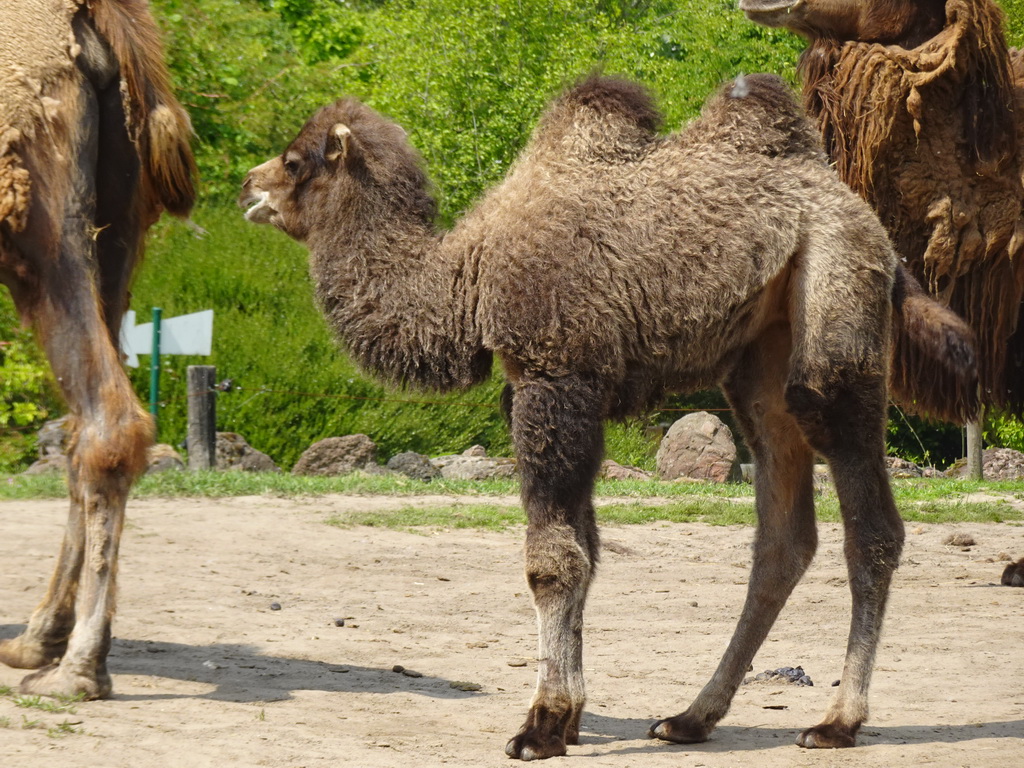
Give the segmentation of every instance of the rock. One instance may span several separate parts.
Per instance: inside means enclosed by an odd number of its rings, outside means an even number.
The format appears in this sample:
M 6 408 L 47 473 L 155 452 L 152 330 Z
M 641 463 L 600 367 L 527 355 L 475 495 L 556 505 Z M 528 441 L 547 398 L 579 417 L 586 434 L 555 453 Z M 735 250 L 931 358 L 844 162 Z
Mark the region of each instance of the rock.
M 646 480 L 654 477 L 653 473 L 633 467 L 623 466 L 612 460 L 606 460 L 602 462 L 599 477 L 612 480 Z
M 974 546 L 976 544 L 976 540 L 969 534 L 957 532 L 949 535 L 944 539 L 943 544 L 947 546 L 966 547 Z
M 216 469 L 224 471 L 280 472 L 281 471 L 270 457 L 250 446 L 241 435 L 231 432 L 217 432 L 216 437 Z
M 783 682 L 801 686 L 809 686 L 813 687 L 813 683 L 810 677 L 806 674 L 802 668 L 798 666 L 797 668 L 787 667 L 780 668 L 773 670 L 768 670 L 744 681 L 746 683 L 753 681 L 758 681 Z
M 449 687 L 456 690 L 466 692 L 482 691 L 482 686 L 476 683 L 461 681 L 453 681 L 449 683 Z
M 441 476 L 441 470 L 434 466 L 428 456 L 411 451 L 398 454 L 389 459 L 386 465 L 387 469 L 421 481 L 428 482 Z
M 476 457 L 487 457 L 487 452 L 484 446 L 478 445 L 474 445 L 462 453 L 463 456 Z
M 983 476 L 985 480 L 1017 480 L 1024 479 L 1024 453 L 1008 448 L 985 449 L 982 454 Z M 945 473 L 947 477 L 962 478 L 967 477 L 968 472 L 965 458 L 956 462 Z
M 280 611 L 282 608 L 281 604 L 277 602 L 272 602 L 269 607 L 271 611 Z
M 37 449 L 41 460 L 49 456 L 60 456 L 64 455 L 69 432 L 67 426 L 70 416 L 67 415 L 45 422 L 37 433 Z
M 41 458 L 24 470 L 23 475 L 38 475 L 50 473 L 61 473 L 66 474 L 68 470 L 67 465 L 67 458 L 63 455 L 53 455 L 51 454 Z
M 482 480 L 512 477 L 515 473 L 515 460 L 508 458 L 496 458 L 460 455 L 440 457 L 431 461 L 432 465 L 440 470 L 442 477 L 446 479 L 469 480 Z
M 147 448 L 147 465 L 146 474 L 158 473 L 168 471 L 182 471 L 186 469 L 185 462 L 173 447 L 167 444 L 156 444 Z
M 923 470 L 916 464 L 907 460 L 897 457 L 891 456 L 887 456 L 885 460 L 888 473 L 893 478 L 915 478 L 923 476 Z
M 661 442 L 656 456 L 657 476 L 663 480 L 686 478 L 716 482 L 740 482 L 741 472 L 734 440 L 731 431 L 718 417 L 706 412 L 699 412 L 686 415 L 671 426 Z
M 303 453 L 293 468 L 292 473 L 298 475 L 333 476 L 347 474 L 376 464 L 377 446 L 369 437 L 363 434 L 354 434 L 341 437 L 329 437 L 315 443 Z

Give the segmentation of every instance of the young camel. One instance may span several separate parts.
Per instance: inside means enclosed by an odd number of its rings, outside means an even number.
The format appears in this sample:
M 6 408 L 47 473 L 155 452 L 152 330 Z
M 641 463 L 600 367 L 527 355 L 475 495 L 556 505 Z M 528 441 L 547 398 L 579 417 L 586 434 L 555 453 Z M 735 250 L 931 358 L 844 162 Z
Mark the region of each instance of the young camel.
M 1024 57 L 1006 44 L 1003 13 L 992 0 L 742 0 L 739 5 L 751 20 L 769 26 L 784 26 L 810 40 L 799 64 L 805 105 L 841 178 L 873 206 L 911 272 L 973 328 L 979 340 L 979 372 L 984 402 L 1024 414 L 1024 183 L 1024 117 Z
M 152 441 L 152 421 L 138 403 L 121 363 L 118 336 L 133 269 L 141 255 L 145 231 L 164 210 L 186 216 L 194 198 L 189 119 L 171 94 L 156 26 L 143 0 L 9 0 L 4 3 L 0 55 L 0 282 L 7 285 L 22 317 L 35 328 L 72 415 L 69 460 L 70 513 L 57 565 L 46 596 L 19 637 L 0 641 L 0 662 L 16 668 L 39 669 L 22 680 L 21 692 L 105 697 L 112 688 L 105 660 L 110 646 L 118 549 L 128 490 L 146 464 L 146 448 Z
M 713 678 L 685 713 L 652 725 L 652 735 L 676 742 L 704 741 L 726 711 L 748 665 L 816 550 L 811 467 L 816 451 L 828 457 L 843 511 L 854 609 L 843 683 L 823 722 L 800 735 L 804 747 L 849 746 L 867 713 L 867 688 L 891 578 L 904 538 L 883 462 L 886 389 L 896 256 L 875 216 L 828 168 L 816 139 L 781 79 L 755 74 L 724 88 L 686 130 L 660 138 L 658 112 L 642 88 L 626 82 L 592 77 L 553 102 L 509 175 L 448 233 L 434 231 L 434 205 L 420 161 L 401 128 L 351 99 L 318 110 L 283 154 L 249 171 L 240 199 L 249 221 L 272 224 L 309 247 L 318 303 L 353 356 L 370 371 L 391 381 L 444 389 L 471 385 L 489 375 L 492 352 L 500 357 L 508 382 L 505 401 L 522 481 L 522 500 L 528 516 L 524 567 L 538 616 L 540 661 L 537 688 L 524 725 L 506 745 L 507 755 L 526 760 L 561 755 L 577 741 L 584 702 L 582 659 L 583 609 L 598 559 L 598 536 L 591 496 L 602 453 L 602 420 L 643 410 L 667 392 L 723 385 L 756 459 L 758 526 L 748 597 L 735 634 Z M 900 289 L 904 334 L 968 392 L 972 384 L 971 342 L 964 326 L 952 315 Z

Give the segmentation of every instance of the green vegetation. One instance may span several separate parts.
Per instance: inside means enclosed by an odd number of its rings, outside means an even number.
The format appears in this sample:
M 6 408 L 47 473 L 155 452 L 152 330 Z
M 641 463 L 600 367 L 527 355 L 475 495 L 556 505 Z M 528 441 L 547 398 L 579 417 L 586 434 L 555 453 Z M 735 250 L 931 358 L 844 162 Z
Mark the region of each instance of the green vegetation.
M 378 443 L 382 459 L 407 449 L 437 455 L 483 443 L 492 455 L 510 454 L 509 436 L 497 407 L 501 376 L 471 391 L 450 395 L 389 391 L 362 375 L 336 347 L 312 303 L 304 249 L 278 233 L 246 224 L 232 203 L 245 170 L 281 150 L 317 106 L 351 94 L 400 121 L 422 153 L 439 193 L 441 226 L 449 224 L 506 171 L 550 97 L 570 81 L 596 69 L 641 80 L 656 92 L 671 129 L 693 117 L 711 89 L 739 72 L 776 71 L 795 84 L 795 63 L 803 42 L 788 33 L 764 29 L 745 20 L 733 0 L 598 0 L 498 0 L 481 6 L 445 0 L 151 0 L 166 41 L 172 75 L 195 128 L 203 196 L 192 218 L 203 231 L 169 219 L 155 226 L 132 295 L 139 322 L 148 322 L 151 307 L 161 306 L 165 317 L 211 308 L 216 311 L 213 355 L 203 358 L 163 357 L 159 439 L 180 447 L 185 435 L 187 365 L 211 364 L 234 385 L 218 397 L 218 429 L 237 432 L 287 469 L 315 439 L 362 431 Z M 62 408 L 40 352 L 19 325 L 5 291 L 0 296 L 0 472 L 18 471 L 32 459 L 35 429 Z M 904 420 L 894 412 L 890 437 L 892 450 L 911 459 L 946 463 L 960 454 L 959 429 Z M 667 411 L 608 429 L 607 454 L 621 463 L 652 468 L 654 448 L 644 429 L 680 417 Z M 986 434 L 992 444 L 1024 448 L 1024 429 L 1016 420 L 995 416 Z M 1006 0 L 1013 43 L 1024 42 L 1024 0 Z M 670 401 L 672 407 L 723 407 L 721 396 L 704 394 Z M 148 397 L 149 373 L 140 369 L 131 375 L 140 398 Z
M 83 695 L 72 696 L 60 695 L 52 697 L 17 695 L 14 689 L 8 686 L 0 686 L 0 700 L 6 700 L 18 708 L 38 711 L 49 715 L 60 714 L 76 714 L 76 705 L 84 699 Z M 21 728 L 28 730 L 45 728 L 47 736 L 55 738 L 82 733 L 81 722 L 72 722 L 65 718 L 61 722 L 48 725 L 44 719 L 31 719 L 24 713 L 21 717 Z M 3 715 L 0 719 L 0 729 L 12 727 L 11 719 Z
M 424 527 L 500 529 L 526 522 L 518 502 L 519 485 L 516 480 L 467 481 L 437 480 L 427 483 L 400 476 L 359 473 L 330 478 L 304 477 L 273 473 L 221 472 L 172 472 L 143 477 L 133 489 L 133 498 L 218 497 L 256 495 L 285 498 L 322 496 L 326 494 L 392 496 L 398 498 L 425 495 L 452 497 L 450 502 L 421 506 L 401 506 L 396 510 L 335 515 L 327 522 L 342 526 L 364 525 L 403 529 Z M 604 524 L 640 524 L 658 521 L 681 522 L 704 522 L 717 525 L 749 525 L 755 521 L 752 485 L 628 480 L 598 480 L 595 490 L 598 520 Z M 1024 493 L 1019 482 L 985 482 L 938 479 L 916 480 L 894 480 L 893 489 L 899 511 L 907 522 L 987 522 L 1024 521 Z M 66 497 L 67 489 L 62 478 L 51 476 L 15 476 L 0 480 L 0 500 Z M 815 500 L 818 519 L 834 523 L 840 519 L 838 500 L 828 485 Z

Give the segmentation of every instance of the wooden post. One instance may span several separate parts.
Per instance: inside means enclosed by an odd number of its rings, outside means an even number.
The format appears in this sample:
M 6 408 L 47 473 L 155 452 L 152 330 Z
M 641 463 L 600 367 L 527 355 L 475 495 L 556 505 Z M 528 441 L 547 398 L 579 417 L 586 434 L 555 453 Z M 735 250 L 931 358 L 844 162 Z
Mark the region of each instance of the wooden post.
M 216 393 L 215 387 L 216 370 L 215 366 L 192 365 L 187 367 L 188 405 L 188 425 L 187 434 L 188 466 L 191 471 L 213 469 L 216 464 Z
M 983 480 L 983 463 L 982 459 L 983 449 L 982 433 L 983 425 L 983 411 L 976 421 L 968 423 L 966 427 L 967 435 L 967 479 L 978 480 Z

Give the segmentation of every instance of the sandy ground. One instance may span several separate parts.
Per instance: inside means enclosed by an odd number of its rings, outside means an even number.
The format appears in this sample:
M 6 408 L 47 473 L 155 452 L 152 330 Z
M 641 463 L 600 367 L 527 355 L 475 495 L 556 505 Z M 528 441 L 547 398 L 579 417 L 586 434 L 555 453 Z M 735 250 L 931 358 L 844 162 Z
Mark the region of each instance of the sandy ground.
M 120 605 L 111 660 L 116 695 L 110 700 L 79 704 L 64 714 L 17 707 L 13 696 L 0 697 L 0 764 L 7 766 L 122 766 L 134 768 L 228 766 L 509 766 L 502 747 L 521 722 L 535 682 L 535 621 L 520 566 L 522 532 L 343 530 L 323 524 L 328 514 L 345 508 L 407 504 L 409 500 L 333 497 L 299 500 L 252 497 L 221 500 L 153 500 L 133 502 L 122 549 Z M 1024 557 L 1024 526 L 1007 524 L 909 526 L 904 562 L 898 573 L 872 691 L 872 715 L 856 750 L 813 752 L 794 746 L 797 731 L 818 721 L 840 673 L 849 609 L 839 530 L 824 524 L 819 555 L 754 662 L 755 671 L 802 664 L 815 687 L 759 682 L 742 686 L 727 718 L 706 744 L 681 748 L 644 738 L 651 720 L 680 712 L 707 680 L 731 632 L 746 590 L 751 528 L 658 524 L 604 528 L 605 555 L 588 607 L 585 654 L 589 697 L 580 744 L 554 763 L 594 766 L 1004 766 L 1024 764 L 1024 589 L 998 587 L 1001 553 Z M 49 502 L 0 502 L 0 637 L 14 636 L 42 594 L 62 532 L 65 504 Z M 954 530 L 977 539 L 968 552 L 942 542 Z M 23 673 L 0 667 L 0 685 L 16 686 Z M 77 731 L 59 738 L 46 733 L 64 721 Z M 476 683 L 480 691 L 458 691 L 453 682 Z M 412 677 L 392 671 L 397 664 L 423 675 Z

